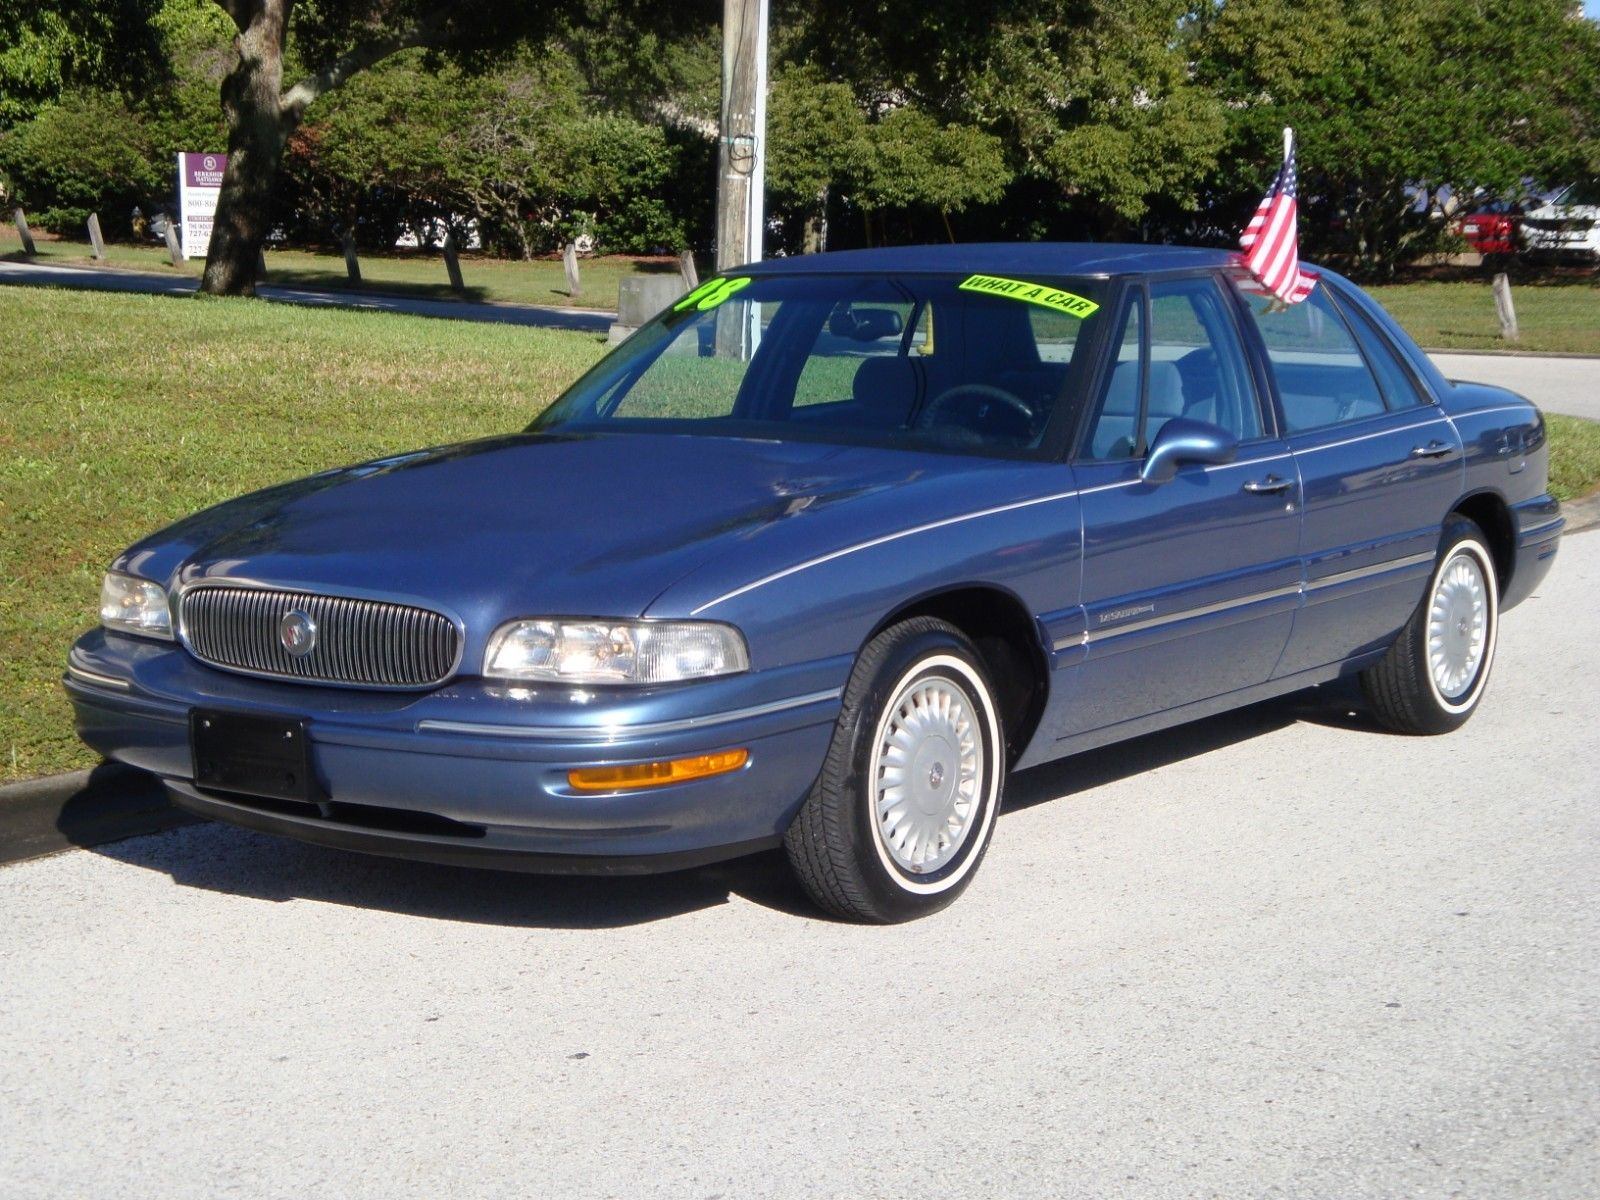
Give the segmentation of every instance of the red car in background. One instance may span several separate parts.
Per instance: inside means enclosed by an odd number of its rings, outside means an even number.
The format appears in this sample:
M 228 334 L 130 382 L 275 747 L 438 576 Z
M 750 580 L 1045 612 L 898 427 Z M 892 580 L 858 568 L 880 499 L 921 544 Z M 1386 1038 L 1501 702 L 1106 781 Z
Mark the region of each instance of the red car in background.
M 1518 226 L 1521 214 L 1508 208 L 1488 207 L 1456 219 L 1456 230 L 1472 249 L 1483 255 L 1510 255 L 1518 252 Z

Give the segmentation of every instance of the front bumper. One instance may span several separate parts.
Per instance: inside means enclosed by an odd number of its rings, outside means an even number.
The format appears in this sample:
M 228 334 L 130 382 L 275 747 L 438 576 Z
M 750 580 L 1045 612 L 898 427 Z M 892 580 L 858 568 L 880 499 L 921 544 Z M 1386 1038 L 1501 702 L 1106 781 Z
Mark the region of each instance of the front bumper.
M 849 662 L 844 660 L 634 693 L 495 686 L 480 680 L 459 680 L 427 693 L 373 692 L 254 679 L 209 668 L 175 645 L 94 630 L 74 644 L 65 680 L 82 740 L 107 757 L 157 773 L 178 805 L 201 815 L 317 843 L 407 858 L 546 871 L 620 873 L 675 869 L 777 845 L 823 763 Z M 323 797 L 314 803 L 286 802 L 200 791 L 194 784 L 187 717 L 194 706 L 306 720 L 313 766 Z M 566 784 L 569 769 L 661 760 L 743 747 L 751 757 L 739 772 L 669 786 L 599 794 L 577 793 Z

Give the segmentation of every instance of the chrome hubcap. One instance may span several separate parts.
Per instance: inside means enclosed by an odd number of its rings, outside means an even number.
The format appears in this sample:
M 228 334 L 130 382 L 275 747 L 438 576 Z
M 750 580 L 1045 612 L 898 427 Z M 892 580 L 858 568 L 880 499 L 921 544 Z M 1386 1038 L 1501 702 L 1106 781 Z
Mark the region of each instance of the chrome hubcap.
M 1435 687 L 1448 702 L 1457 700 L 1472 688 L 1485 655 L 1489 626 L 1489 601 L 1486 581 L 1480 565 L 1471 554 L 1461 553 L 1449 560 L 1441 572 L 1432 597 L 1427 634 L 1428 665 Z
M 924 678 L 908 684 L 895 699 L 873 757 L 874 809 L 883 843 L 895 864 L 912 875 L 937 871 L 953 859 L 971 831 L 980 806 L 985 755 L 972 703 L 958 685 L 941 678 Z

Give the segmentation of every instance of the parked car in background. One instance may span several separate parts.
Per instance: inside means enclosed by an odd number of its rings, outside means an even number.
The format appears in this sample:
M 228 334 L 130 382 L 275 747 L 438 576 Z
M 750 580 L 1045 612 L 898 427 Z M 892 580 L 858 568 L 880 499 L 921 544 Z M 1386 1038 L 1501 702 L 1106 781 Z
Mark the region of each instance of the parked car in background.
M 1600 263 L 1600 181 L 1570 185 L 1545 203 L 1528 211 L 1522 219 L 1522 247 L 1530 256 L 1576 259 Z
M 1378 720 L 1408 734 L 1459 728 L 1484 696 L 1504 611 L 1528 596 L 1552 565 L 1564 519 L 1547 489 L 1546 427 L 1536 406 L 1505 389 L 1448 381 L 1373 300 L 1331 271 L 1304 302 L 1287 308 L 1260 294 L 1229 252 L 1165 247 L 1030 244 L 890 249 L 781 258 L 712 278 L 637 332 L 519 434 L 392 457 L 280 485 L 194 515 L 119 554 L 104 579 L 99 625 L 71 647 L 65 680 L 85 742 L 110 757 L 158 773 L 178 805 L 203 816 L 314 842 L 401 857 L 557 871 L 633 872 L 671 869 L 780 846 L 817 904 L 848 919 L 889 923 L 936 911 L 967 886 L 989 846 L 1009 772 L 1348 675 L 1359 678 Z
M 1486 257 L 1514 255 L 1519 249 L 1520 208 L 1516 205 L 1504 202 L 1490 202 L 1455 220 L 1455 229 L 1471 249 Z

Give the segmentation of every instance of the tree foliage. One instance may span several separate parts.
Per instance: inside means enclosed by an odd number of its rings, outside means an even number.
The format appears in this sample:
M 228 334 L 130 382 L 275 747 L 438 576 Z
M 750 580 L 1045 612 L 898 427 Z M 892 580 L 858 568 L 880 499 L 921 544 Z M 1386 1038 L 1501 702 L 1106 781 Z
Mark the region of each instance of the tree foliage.
M 137 88 L 161 77 L 165 64 L 161 34 L 161 0 L 0 0 L 0 131 L 31 118 L 70 89 L 112 90 Z
M 46 107 L 39 115 L 0 138 L 0 173 L 8 177 L 16 194 L 32 206 L 32 216 L 44 229 L 81 236 L 86 219 L 97 211 L 108 234 L 128 229 L 132 207 L 145 203 L 160 183 L 149 132 L 143 121 L 120 98 L 110 93 L 80 91 Z
M 1229 243 L 1275 171 L 1283 125 L 1299 131 L 1303 239 L 1309 253 L 1365 273 L 1385 273 L 1447 240 L 1440 211 L 1479 191 L 1500 195 L 1600 174 L 1600 25 L 1576 17 L 1568 0 L 997 0 L 774 0 L 767 140 L 769 251 L 952 237 L 1148 238 Z M 300 238 L 331 239 L 350 229 L 375 248 L 404 230 L 470 219 L 493 248 L 529 255 L 586 232 L 613 250 L 710 245 L 720 59 L 720 6 L 712 0 L 459 0 L 38 0 L 0 0 L 0 172 L 29 207 L 75 219 L 86 205 L 126 207 L 139 189 L 163 200 L 176 149 L 231 149 L 219 287 L 246 290 L 259 239 L 278 223 Z
M 1202 12 L 1195 40 L 1198 76 L 1227 105 L 1228 134 L 1214 174 L 1213 207 L 1225 228 L 1241 221 L 1265 184 L 1259 165 L 1275 156 L 1282 127 L 1293 126 L 1298 136 L 1304 238 L 1310 251 L 1368 273 L 1383 273 L 1437 243 L 1445 227 L 1436 210 L 1441 199 L 1478 189 L 1513 196 L 1529 185 L 1562 182 L 1595 165 L 1591 158 L 1600 112 L 1600 33 L 1592 22 L 1575 19 L 1565 0 L 1498 0 L 1490 7 L 1473 0 L 1230 0 Z

